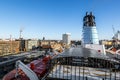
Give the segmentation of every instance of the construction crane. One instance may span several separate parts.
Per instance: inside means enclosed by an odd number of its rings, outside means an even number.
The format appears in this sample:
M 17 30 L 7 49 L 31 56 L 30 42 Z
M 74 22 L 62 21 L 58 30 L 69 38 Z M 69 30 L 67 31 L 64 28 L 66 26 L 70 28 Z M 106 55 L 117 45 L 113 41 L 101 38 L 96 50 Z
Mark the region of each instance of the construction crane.
M 10 35 L 10 48 L 11 54 L 13 50 L 12 49 L 12 35 Z
M 114 39 L 115 33 L 115 29 L 112 24 L 113 35 L 113 39 Z
M 19 35 L 20 43 L 20 54 L 22 51 L 22 36 L 23 28 L 21 26 L 20 31 L 20 37 Z
M 20 32 L 19 40 L 20 39 L 22 38 L 22 34 L 23 30 L 21 27 Z
M 112 24 L 113 34 L 112 40 L 113 38 L 112 43 L 112 45 L 115 52 L 118 46 L 117 42 L 118 40 L 117 35 L 116 37 L 117 33 L 115 35 L 115 28 L 113 26 Z

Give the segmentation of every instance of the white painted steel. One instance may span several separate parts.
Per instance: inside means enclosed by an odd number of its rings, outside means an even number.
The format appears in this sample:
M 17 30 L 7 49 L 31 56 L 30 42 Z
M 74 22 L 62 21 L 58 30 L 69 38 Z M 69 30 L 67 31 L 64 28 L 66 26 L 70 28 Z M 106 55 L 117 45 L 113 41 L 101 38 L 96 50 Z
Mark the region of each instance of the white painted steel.
M 104 53 L 102 54 L 106 55 L 106 53 L 104 45 L 94 44 L 85 44 L 84 47 L 87 48 L 95 50 L 99 53 Z
M 98 35 L 96 28 L 96 26 L 84 26 L 83 29 L 83 44 L 99 44 Z
M 24 64 L 20 61 L 20 60 L 16 62 L 16 68 L 20 68 L 29 78 L 31 80 L 39 80 L 37 76 L 29 67 Z

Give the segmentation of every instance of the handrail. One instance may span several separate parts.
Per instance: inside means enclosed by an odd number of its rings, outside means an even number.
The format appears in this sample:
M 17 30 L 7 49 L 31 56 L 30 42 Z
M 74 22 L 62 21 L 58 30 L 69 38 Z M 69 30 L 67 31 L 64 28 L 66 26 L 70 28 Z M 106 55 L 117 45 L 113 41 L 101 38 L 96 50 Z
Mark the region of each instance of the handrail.
M 117 53 L 115 54 L 120 54 L 119 51 L 120 53 L 120 49 L 119 49 L 115 52 Z
M 16 69 L 17 71 L 19 67 L 27 76 L 27 78 L 28 76 L 30 80 L 39 80 L 36 74 L 27 66 L 19 60 L 19 61 L 16 62 Z M 16 74 L 17 76 L 18 74 L 18 70 Z

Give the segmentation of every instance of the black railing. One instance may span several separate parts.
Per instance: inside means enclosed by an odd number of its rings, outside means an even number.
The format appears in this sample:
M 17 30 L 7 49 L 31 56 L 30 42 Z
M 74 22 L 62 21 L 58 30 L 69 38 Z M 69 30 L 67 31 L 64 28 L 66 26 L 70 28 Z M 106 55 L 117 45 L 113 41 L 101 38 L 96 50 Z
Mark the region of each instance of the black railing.
M 44 78 L 44 79 L 49 80 L 120 80 L 120 63 L 118 61 L 107 59 L 103 59 L 88 57 L 58 57 L 60 58 L 55 58 L 50 61 L 49 60 L 49 64 L 48 68 L 49 70 L 47 74 Z

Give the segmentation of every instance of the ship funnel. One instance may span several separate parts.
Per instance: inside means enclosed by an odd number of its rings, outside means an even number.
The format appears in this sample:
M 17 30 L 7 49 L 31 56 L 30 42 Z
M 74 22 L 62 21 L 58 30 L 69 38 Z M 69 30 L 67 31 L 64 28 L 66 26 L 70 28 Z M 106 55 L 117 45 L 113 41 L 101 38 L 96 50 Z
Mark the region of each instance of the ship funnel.
M 95 18 L 95 17 L 92 13 L 91 11 L 88 15 L 88 12 L 86 12 L 86 14 L 84 18 L 83 19 L 83 39 L 82 43 L 85 44 L 99 44 L 98 35 L 96 27 Z

